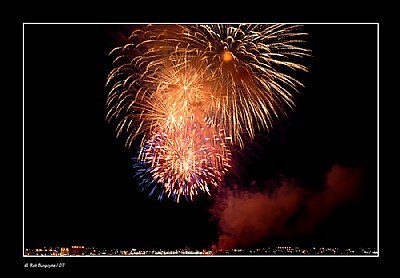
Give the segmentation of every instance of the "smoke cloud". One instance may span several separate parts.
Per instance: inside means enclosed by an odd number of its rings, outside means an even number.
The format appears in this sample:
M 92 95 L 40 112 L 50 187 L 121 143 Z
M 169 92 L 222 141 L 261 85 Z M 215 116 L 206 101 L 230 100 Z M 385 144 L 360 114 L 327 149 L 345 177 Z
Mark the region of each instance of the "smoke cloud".
M 360 189 L 364 173 L 362 168 L 348 168 L 334 164 L 325 176 L 325 181 L 321 189 L 312 191 L 305 189 L 292 180 L 283 180 L 277 189 L 273 191 L 252 192 L 248 190 L 230 189 L 224 189 L 218 195 L 212 211 L 218 222 L 219 233 L 218 248 L 223 249 L 244 248 L 261 242 L 272 236 L 294 236 L 309 235 L 313 233 L 318 225 L 333 213 L 336 208 L 342 204 L 355 201 L 360 198 Z
M 307 235 L 312 233 L 318 224 L 322 222 L 333 213 L 336 208 L 342 204 L 358 201 L 361 194 L 361 186 L 364 173 L 363 168 L 348 168 L 337 165 L 334 165 L 326 175 L 325 185 L 323 190 L 310 195 L 305 201 L 306 208 L 299 220 L 295 232 L 298 234 L 302 234 Z

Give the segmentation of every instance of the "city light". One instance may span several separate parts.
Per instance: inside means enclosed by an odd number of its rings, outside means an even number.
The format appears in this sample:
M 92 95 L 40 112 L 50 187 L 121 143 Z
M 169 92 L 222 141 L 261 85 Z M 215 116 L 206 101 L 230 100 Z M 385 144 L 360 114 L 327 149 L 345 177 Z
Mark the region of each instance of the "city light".
M 366 256 L 378 256 L 377 248 L 349 248 L 327 247 L 313 247 L 309 248 L 286 246 L 279 246 L 250 249 L 212 250 L 212 248 L 199 250 L 192 250 L 188 248 L 184 248 L 172 250 L 163 250 L 159 249 L 147 250 L 141 250 L 134 248 L 129 249 L 109 248 L 100 248 L 80 246 L 72 246 L 68 247 L 51 247 L 50 249 L 40 248 L 26 248 L 24 254 L 26 256 L 208 256 L 213 255 L 222 256 L 226 255 L 233 256 L 257 256 L 282 255 L 305 256 L 309 255 L 313 256 L 317 255 L 326 256 L 334 255 L 357 256 Z

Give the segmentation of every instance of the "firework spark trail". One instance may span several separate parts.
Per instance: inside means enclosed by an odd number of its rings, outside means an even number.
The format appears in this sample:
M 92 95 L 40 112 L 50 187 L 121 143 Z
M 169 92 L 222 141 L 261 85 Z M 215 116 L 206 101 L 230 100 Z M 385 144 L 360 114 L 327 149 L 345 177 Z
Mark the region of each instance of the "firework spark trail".
M 106 117 L 110 122 L 113 118 L 117 119 L 117 136 L 127 132 L 126 145 L 130 147 L 136 137 L 143 135 L 140 153 L 146 153 L 156 146 L 158 151 L 165 150 L 170 142 L 176 140 L 174 145 L 187 143 L 190 138 L 171 126 L 171 118 L 183 124 L 194 125 L 193 120 L 210 122 L 208 129 L 215 125 L 222 129 L 232 141 L 243 149 L 243 135 L 254 138 L 256 129 L 271 128 L 274 120 L 286 114 L 286 109 L 295 107 L 292 92 L 297 92 L 302 83 L 288 73 L 292 70 L 307 71 L 306 67 L 294 61 L 310 54 L 310 50 L 296 45 L 305 42 L 301 39 L 305 34 L 299 31 L 302 26 L 273 24 L 252 24 L 230 25 L 221 24 L 203 25 L 151 25 L 143 26 L 132 32 L 129 43 L 110 52 L 115 58 L 113 62 L 114 68 L 108 76 L 106 86 L 111 86 L 107 100 L 108 113 Z M 168 180 L 158 173 L 159 166 L 147 162 L 153 170 L 153 178 L 162 183 L 167 184 L 166 191 L 174 195 L 193 195 L 193 189 L 176 189 L 172 184 L 189 187 L 186 177 L 173 170 L 176 176 Z M 214 136 L 199 136 L 205 140 Z M 196 142 L 195 146 L 201 146 L 201 142 Z M 182 130 L 190 128 L 181 126 Z M 198 188 L 207 188 L 203 185 Z

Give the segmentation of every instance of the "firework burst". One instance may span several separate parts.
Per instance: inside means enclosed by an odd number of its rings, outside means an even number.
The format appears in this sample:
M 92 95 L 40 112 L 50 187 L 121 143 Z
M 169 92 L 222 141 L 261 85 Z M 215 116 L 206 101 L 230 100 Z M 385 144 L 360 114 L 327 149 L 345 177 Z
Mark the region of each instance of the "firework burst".
M 177 25 L 153 25 L 141 26 L 132 33 L 127 44 L 111 51 L 114 67 L 108 76 L 107 85 L 110 89 L 107 100 L 108 113 L 106 117 L 110 122 L 114 117 L 117 121 L 117 136 L 125 132 L 127 134 L 126 145 L 130 147 L 135 139 L 142 134 L 142 139 L 139 163 L 145 165 L 154 182 L 163 185 L 163 191 L 170 196 L 194 196 L 200 191 L 208 192 L 208 183 L 216 186 L 228 164 L 229 157 L 225 138 L 244 149 L 243 135 L 253 139 L 257 130 L 271 128 L 275 119 L 285 115 L 288 108 L 293 108 L 295 104 L 293 92 L 297 92 L 303 84 L 290 74 L 296 71 L 308 71 L 306 67 L 296 61 L 311 54 L 309 50 L 300 46 L 305 33 L 301 32 L 301 26 L 295 25 L 267 24 L 251 24 L 229 25 L 225 24 L 197 25 Z
M 150 137 L 146 139 L 141 150 L 138 160 L 144 170 L 152 176 L 152 182 L 143 184 L 144 188 L 152 185 L 154 180 L 156 184 L 151 191 L 151 195 L 158 185 L 162 185 L 160 197 L 161 199 L 164 193 L 169 197 L 171 196 L 178 202 L 181 195 L 192 199 L 200 192 L 205 192 L 210 195 L 209 186 L 217 187 L 225 172 L 229 170 L 230 152 L 228 146 L 230 141 L 222 129 L 215 125 L 208 119 L 200 119 L 193 116 L 186 118 L 181 117 L 178 119 L 172 116 L 166 122 L 154 129 Z
M 213 98 L 210 88 L 210 80 L 205 79 L 207 69 L 204 61 L 197 58 L 195 53 L 187 49 L 176 46 L 173 51 L 164 56 L 160 54 L 156 55 L 157 59 L 147 53 L 142 56 L 135 56 L 131 59 L 129 55 L 118 56 L 115 61 L 126 60 L 123 64 L 116 67 L 109 75 L 107 83 L 115 82 L 111 89 L 107 100 L 108 110 L 107 119 L 110 120 L 114 117 L 118 119 L 117 130 L 118 137 L 124 131 L 128 133 L 126 144 L 130 146 L 138 135 L 142 134 L 151 133 L 153 129 L 172 116 L 178 116 L 188 117 L 196 113 L 202 113 Z M 143 61 L 149 59 L 145 68 L 141 69 Z M 130 47 L 121 49 L 122 53 Z
M 186 25 L 185 38 L 192 49 L 196 49 L 206 62 L 210 79 L 219 81 L 214 83 L 212 90 L 217 100 L 217 105 L 208 111 L 207 116 L 211 117 L 213 121 L 223 126 L 227 132 L 232 135 L 234 142 L 243 147 L 242 134 L 247 134 L 250 138 L 254 137 L 256 129 L 269 128 L 273 126 L 274 120 L 286 115 L 286 109 L 295 107 L 293 92 L 297 92 L 303 84 L 291 75 L 292 71 L 308 71 L 306 67 L 296 61 L 300 58 L 310 55 L 310 50 L 297 46 L 304 42 L 301 38 L 306 34 L 300 31 L 301 27 L 296 25 L 264 24 L 220 25 Z

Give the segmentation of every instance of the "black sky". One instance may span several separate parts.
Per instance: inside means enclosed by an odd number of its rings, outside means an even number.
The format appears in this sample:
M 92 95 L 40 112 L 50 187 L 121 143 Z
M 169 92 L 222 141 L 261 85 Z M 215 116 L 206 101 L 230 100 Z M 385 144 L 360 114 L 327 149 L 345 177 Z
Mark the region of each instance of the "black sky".
M 204 197 L 196 202 L 181 202 L 177 204 L 166 198 L 161 201 L 148 197 L 136 188 L 131 159 L 134 151 L 124 147 L 124 141 L 115 138 L 114 127 L 105 121 L 106 77 L 111 68 L 111 60 L 108 54 L 113 47 L 118 46 L 117 33 L 127 30 L 126 26 L 103 24 L 29 24 L 24 27 L 24 246 L 81 244 L 89 245 L 144 247 L 177 247 L 192 246 L 198 248 L 209 247 L 217 238 L 217 227 L 208 210 L 212 200 Z M 300 177 L 309 185 L 317 184 L 332 165 L 337 164 L 349 167 L 360 166 L 367 170 L 367 180 L 364 184 L 362 202 L 341 208 L 327 220 L 316 239 L 321 243 L 334 244 L 343 243 L 376 247 L 377 211 L 377 101 L 377 24 L 306 24 L 304 30 L 309 33 L 307 40 L 314 57 L 306 62 L 312 72 L 302 76 L 305 86 L 298 98 L 296 109 L 269 134 L 260 134 L 256 139 L 256 145 L 250 146 L 242 165 L 251 179 L 281 174 Z

